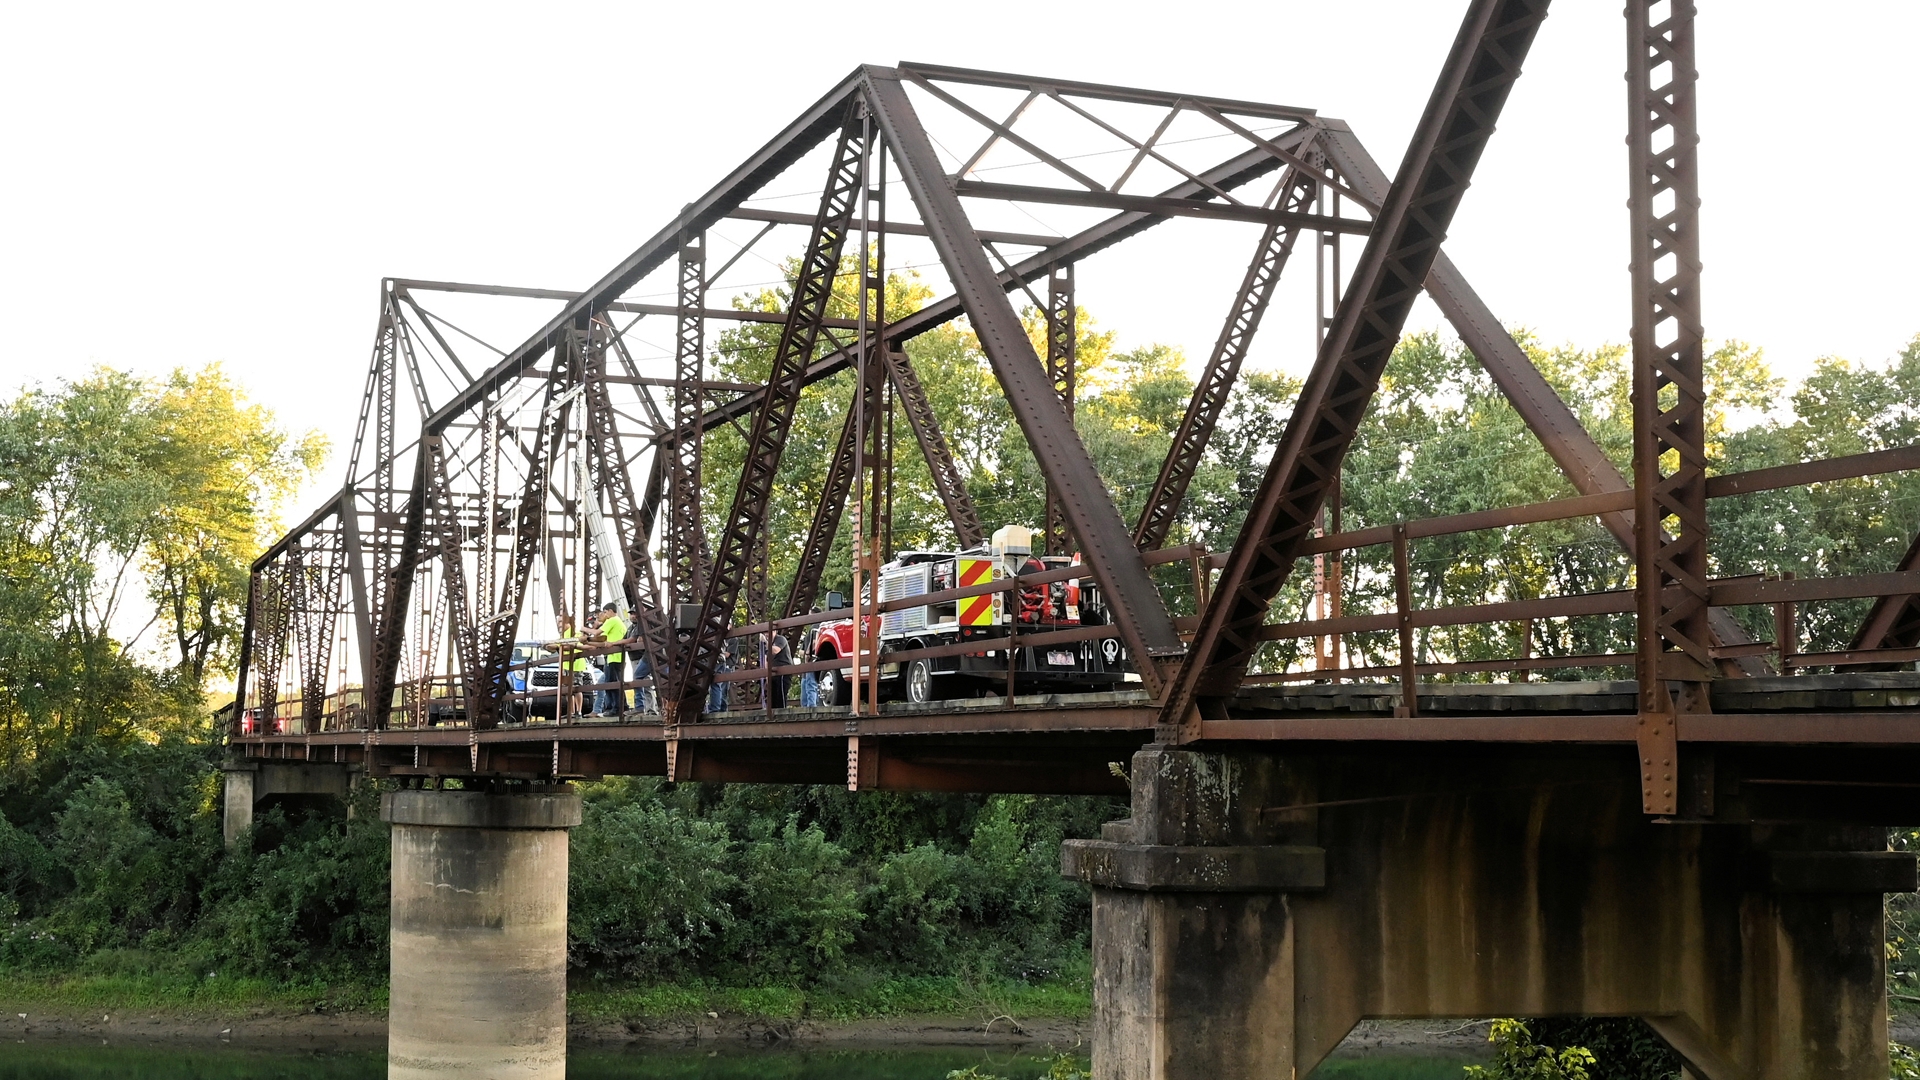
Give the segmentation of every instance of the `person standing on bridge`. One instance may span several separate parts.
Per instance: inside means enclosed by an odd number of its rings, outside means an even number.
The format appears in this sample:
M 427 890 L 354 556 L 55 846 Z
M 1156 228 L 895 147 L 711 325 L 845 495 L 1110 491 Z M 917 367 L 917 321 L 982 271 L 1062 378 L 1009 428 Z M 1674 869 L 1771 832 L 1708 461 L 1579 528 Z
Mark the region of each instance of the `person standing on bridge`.
M 711 683 L 708 694 L 708 712 L 721 712 L 727 710 L 729 695 L 729 684 L 717 679 Z M 736 650 L 732 642 L 726 642 L 721 646 L 716 657 L 715 670 L 716 675 L 731 673 L 735 668 L 734 658 Z
M 790 647 L 784 634 L 776 631 L 770 634 L 765 654 L 765 666 L 770 669 L 791 664 Z M 786 708 L 788 674 L 770 671 L 767 683 L 767 691 L 769 695 L 769 708 Z
M 614 685 L 614 689 L 601 691 L 596 711 L 604 715 L 622 715 L 633 703 L 633 692 L 620 685 L 628 681 L 627 650 L 623 648 L 609 653 L 604 657 L 605 669 L 604 681 Z M 595 638 L 613 645 L 624 645 L 629 635 L 629 628 L 613 603 L 602 606 L 600 626 Z M 645 708 L 645 688 L 638 690 L 641 706 Z M 635 672 L 633 678 L 645 677 Z
M 558 682 L 556 690 L 555 717 L 556 723 L 565 716 L 579 716 L 583 702 L 582 685 L 588 681 L 589 664 L 581 650 L 581 638 L 572 615 L 563 613 L 558 618 L 559 640 L 544 648 L 557 654 Z
M 819 703 L 818 683 L 816 671 L 804 671 L 800 677 L 800 702 L 802 707 L 809 708 L 817 707 Z M 809 662 L 816 660 L 815 651 L 818 634 L 818 624 L 810 623 L 803 633 L 800 644 L 799 655 L 804 661 Z M 817 615 L 823 610 L 820 606 L 814 605 L 809 613 Z

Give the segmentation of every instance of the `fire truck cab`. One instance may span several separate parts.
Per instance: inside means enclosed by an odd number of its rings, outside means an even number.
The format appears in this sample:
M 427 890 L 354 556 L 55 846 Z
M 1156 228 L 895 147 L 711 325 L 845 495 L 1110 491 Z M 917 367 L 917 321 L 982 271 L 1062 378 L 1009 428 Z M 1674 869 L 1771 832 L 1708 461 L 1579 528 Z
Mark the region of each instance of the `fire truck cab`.
M 1016 687 L 1038 692 L 1090 692 L 1109 689 L 1132 677 L 1130 658 L 1117 637 L 1008 649 L 994 643 L 1015 634 L 1032 635 L 1108 623 L 1107 610 L 1095 582 L 1071 578 L 1021 589 L 886 611 L 879 618 L 880 663 L 878 672 L 883 695 L 918 702 L 1004 692 L 1011 671 Z M 990 543 L 959 552 L 907 551 L 880 567 L 877 598 L 883 602 L 939 593 L 1078 564 L 1078 557 L 1034 555 L 1031 529 L 1008 525 L 995 532 Z M 854 648 L 852 619 L 821 624 L 809 660 L 851 657 Z M 822 704 L 844 705 L 851 703 L 851 666 L 819 674 Z M 963 642 L 979 642 L 981 651 L 897 661 L 888 655 Z M 871 629 L 874 616 L 863 616 Z

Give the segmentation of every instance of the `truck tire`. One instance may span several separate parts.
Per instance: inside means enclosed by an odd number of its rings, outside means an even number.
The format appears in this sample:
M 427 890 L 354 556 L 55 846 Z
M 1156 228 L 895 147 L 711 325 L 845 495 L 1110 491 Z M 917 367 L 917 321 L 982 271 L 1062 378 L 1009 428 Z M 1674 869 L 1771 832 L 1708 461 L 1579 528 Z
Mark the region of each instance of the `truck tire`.
M 825 705 L 840 707 L 850 706 L 852 700 L 849 673 L 839 669 L 829 668 L 818 673 L 817 680 L 818 691 L 821 703 Z M 835 658 L 831 656 L 822 656 L 823 660 Z
M 915 704 L 924 704 L 938 699 L 940 695 L 936 691 L 935 681 L 930 661 L 925 659 L 919 659 L 910 662 L 903 675 L 903 694 L 906 701 Z

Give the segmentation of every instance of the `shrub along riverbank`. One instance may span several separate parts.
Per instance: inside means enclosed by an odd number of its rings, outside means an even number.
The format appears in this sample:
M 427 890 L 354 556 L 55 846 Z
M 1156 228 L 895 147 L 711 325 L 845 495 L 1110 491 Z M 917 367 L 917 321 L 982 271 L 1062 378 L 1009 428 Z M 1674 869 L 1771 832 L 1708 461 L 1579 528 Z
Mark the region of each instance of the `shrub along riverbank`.
M 717 1013 L 828 1020 L 913 1015 L 1085 1016 L 1090 1006 L 1087 891 L 1056 873 L 1061 839 L 1089 835 L 1124 809 L 1110 799 L 848 793 L 838 788 L 667 784 L 653 778 L 622 778 L 581 786 L 584 815 L 571 840 L 570 915 L 571 1012 L 593 1019 Z M 202 740 L 173 734 L 156 740 L 76 741 L 0 792 L 0 1001 L 51 1008 L 380 1010 L 385 1007 L 389 837 L 377 814 L 378 786 L 362 782 L 347 802 L 268 809 L 230 850 L 220 841 L 218 751 Z

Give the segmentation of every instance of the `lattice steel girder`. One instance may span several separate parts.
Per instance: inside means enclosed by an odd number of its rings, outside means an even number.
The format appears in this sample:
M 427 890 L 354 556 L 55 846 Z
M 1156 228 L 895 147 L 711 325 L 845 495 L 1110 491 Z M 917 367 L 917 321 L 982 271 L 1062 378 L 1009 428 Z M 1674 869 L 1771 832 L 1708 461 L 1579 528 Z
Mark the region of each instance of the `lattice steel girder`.
M 1296 227 L 1271 224 L 1266 227 L 1193 394 L 1134 530 L 1134 543 L 1141 550 L 1157 549 L 1165 543 L 1249 348 L 1299 234 Z M 1310 205 L 1320 190 L 1319 177 L 1311 171 L 1291 166 L 1281 181 L 1279 205 L 1290 210 Z
M 1157 666 L 1185 652 L 1171 617 L 1113 502 L 1052 387 L 1046 373 L 939 162 L 896 73 L 868 67 L 867 86 L 876 119 L 974 329 L 1045 476 L 1065 500 L 1068 520 L 1094 577 L 1150 691 L 1157 691 L 1162 678 Z
M 1075 413 L 1077 336 L 1074 267 L 1073 263 L 1065 263 L 1049 269 L 1045 316 L 1046 364 L 1049 379 L 1071 425 Z M 1065 511 L 1061 495 L 1049 479 L 1046 489 L 1046 518 L 1044 524 L 1044 541 L 1049 554 L 1063 554 L 1069 549 L 1069 539 Z
M 1678 812 L 1679 769 L 1670 679 L 1694 684 L 1712 679 L 1714 668 L 1710 652 L 1706 488 L 1704 352 L 1699 290 L 1697 131 L 1692 4 L 1687 0 L 1629 0 L 1627 10 L 1630 194 L 1633 301 L 1632 353 L 1637 605 L 1637 671 L 1640 693 L 1639 742 L 1643 779 L 1643 809 L 1656 815 Z M 1688 694 L 1687 711 L 1706 711 L 1706 694 L 1697 690 Z
M 704 411 L 702 390 L 706 281 L 704 238 L 694 237 L 681 245 L 677 278 L 679 306 L 676 313 L 675 380 L 672 397 L 673 419 L 671 440 L 664 445 L 670 452 L 667 546 L 673 588 L 677 601 L 690 602 L 704 593 L 706 573 L 704 524 L 701 509 L 702 430 L 698 421 Z
M 1217 700 L 1233 691 L 1254 654 L 1268 607 L 1292 570 L 1300 542 L 1308 536 L 1411 309 L 1428 276 L 1448 228 L 1545 13 L 1547 0 L 1474 0 L 1468 12 L 1314 366 L 1200 624 L 1192 650 L 1162 708 L 1163 736 L 1176 739 L 1197 733 L 1201 699 Z
M 768 391 L 755 415 L 745 445 L 743 470 L 711 570 L 700 617 L 674 668 L 670 697 L 662 697 L 666 722 L 699 716 L 750 562 L 756 556 L 786 438 L 803 386 L 802 378 L 817 341 L 858 194 L 864 182 L 871 138 L 857 101 L 848 101 L 839 111 L 841 134 L 769 373 Z
M 1245 205 L 1229 205 L 1190 198 L 1151 197 L 961 180 L 953 183 L 954 191 L 963 196 L 1151 213 L 1155 215 L 1193 217 L 1281 225 L 1293 228 L 1354 235 L 1367 235 L 1371 224 L 1365 220 Z

